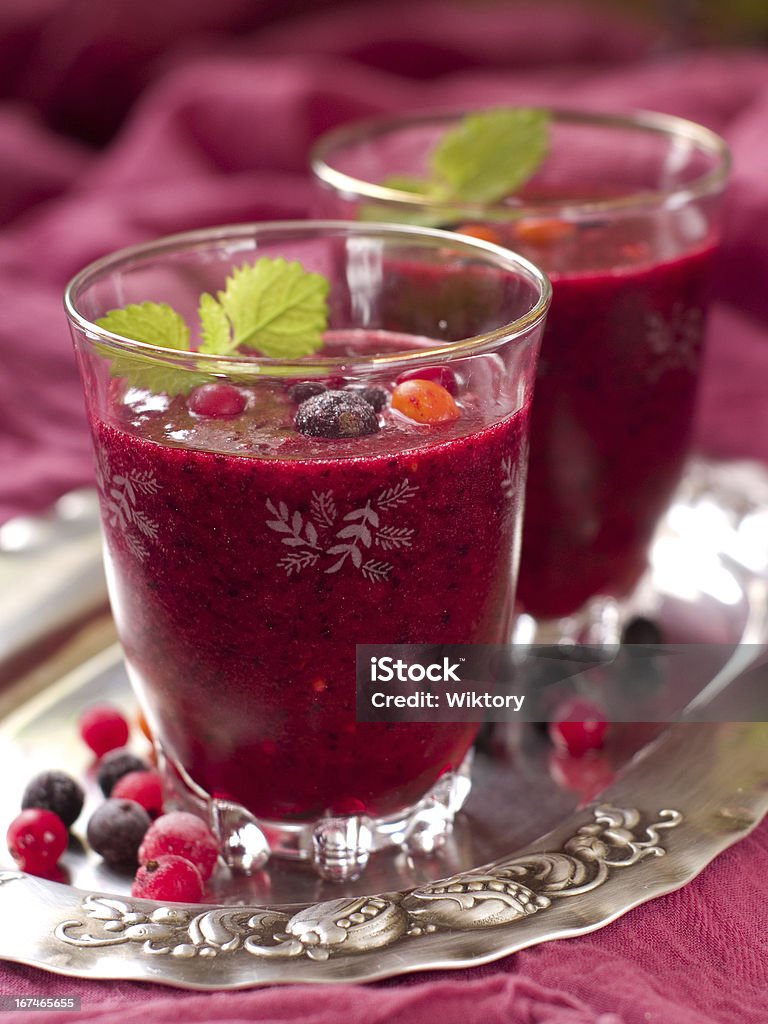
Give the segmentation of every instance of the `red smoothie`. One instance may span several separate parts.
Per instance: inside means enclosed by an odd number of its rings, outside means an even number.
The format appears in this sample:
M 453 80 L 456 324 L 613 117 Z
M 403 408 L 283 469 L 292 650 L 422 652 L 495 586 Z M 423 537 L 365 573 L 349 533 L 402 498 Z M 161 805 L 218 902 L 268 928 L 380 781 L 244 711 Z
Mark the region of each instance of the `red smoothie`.
M 153 712 L 153 725 L 165 750 L 207 793 L 238 803 L 261 818 L 308 823 L 330 811 L 388 815 L 415 803 L 444 772 L 459 767 L 475 735 L 476 724 L 357 723 L 355 717 L 355 643 L 496 643 L 506 641 L 519 541 L 528 405 L 502 415 L 483 389 L 499 368 L 490 355 L 486 372 L 476 372 L 455 395 L 462 415 L 451 423 L 419 424 L 385 406 L 379 433 L 347 439 L 312 438 L 296 432 L 288 384 L 243 388 L 245 409 L 226 420 L 197 416 L 183 397 L 171 399 L 134 388 L 123 391 L 108 414 L 91 420 L 99 463 L 113 606 L 133 680 Z
M 573 614 L 595 595 L 625 596 L 644 573 L 651 536 L 679 481 L 689 446 L 702 350 L 708 279 L 715 241 L 704 238 L 694 245 L 671 241 L 659 224 L 657 237 L 650 234 L 647 222 L 627 218 L 618 222 L 575 228 L 556 221 L 520 226 L 503 235 L 503 242 L 539 263 L 553 282 L 553 299 L 543 338 L 531 424 L 531 449 L 518 594 L 520 608 L 541 619 Z

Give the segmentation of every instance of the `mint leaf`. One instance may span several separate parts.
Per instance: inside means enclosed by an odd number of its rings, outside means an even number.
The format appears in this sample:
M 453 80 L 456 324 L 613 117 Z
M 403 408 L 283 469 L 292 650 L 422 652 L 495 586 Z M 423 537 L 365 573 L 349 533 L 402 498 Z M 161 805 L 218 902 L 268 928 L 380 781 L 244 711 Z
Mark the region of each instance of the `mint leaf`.
M 299 262 L 289 262 L 281 257 L 274 259 L 262 257 L 253 264 L 234 269 L 227 281 L 224 291 L 217 294 L 218 302 L 231 326 L 231 336 L 225 339 L 220 315 L 209 308 L 206 312 L 206 350 L 222 354 L 241 348 L 258 351 L 271 358 L 294 358 L 310 354 L 321 348 L 328 317 L 327 297 L 329 288 L 328 282 L 321 274 L 306 272 Z
M 105 316 L 96 320 L 96 324 L 109 332 L 141 342 L 171 349 L 189 350 L 190 331 L 184 319 L 170 305 L 151 302 L 144 302 L 109 311 Z
M 188 351 L 190 346 L 190 331 L 182 316 L 166 303 L 143 302 L 112 310 L 96 321 L 97 325 L 112 333 L 144 343 L 181 351 Z M 102 353 L 110 359 L 111 376 L 124 378 L 130 386 L 159 393 L 166 392 L 170 394 L 187 392 L 203 380 L 202 376 L 192 374 L 182 369 L 172 367 L 148 353 L 118 353 L 105 346 L 99 346 Z
M 232 349 L 231 326 L 224 309 L 214 297 L 208 293 L 203 293 L 200 298 L 198 312 L 201 328 L 201 335 L 203 342 L 200 347 L 200 351 L 206 353 L 227 353 Z
M 511 109 L 503 108 L 467 116 L 458 127 L 445 135 L 432 154 L 431 164 L 435 175 L 447 183 L 451 195 L 468 202 L 489 203 L 497 201 L 512 193 L 533 175 L 548 153 L 550 115 L 545 111 L 523 108 Z
M 198 311 L 202 341 L 199 352 L 218 355 L 236 355 L 239 348 L 247 348 L 273 358 L 294 358 L 311 354 L 321 348 L 328 319 L 327 297 L 330 285 L 322 275 L 304 270 L 300 263 L 262 257 L 254 263 L 235 268 L 226 281 L 225 288 L 215 297 L 208 293 L 201 294 Z M 184 351 L 190 351 L 190 330 L 182 316 L 167 304 L 147 302 L 112 310 L 96 321 L 97 325 L 115 334 L 152 345 Z M 151 353 L 124 353 L 100 344 L 99 349 L 111 361 L 111 375 L 122 377 L 133 387 L 171 394 L 185 393 L 208 378 L 204 375 L 172 367 Z M 228 369 L 235 375 L 239 368 L 234 360 Z

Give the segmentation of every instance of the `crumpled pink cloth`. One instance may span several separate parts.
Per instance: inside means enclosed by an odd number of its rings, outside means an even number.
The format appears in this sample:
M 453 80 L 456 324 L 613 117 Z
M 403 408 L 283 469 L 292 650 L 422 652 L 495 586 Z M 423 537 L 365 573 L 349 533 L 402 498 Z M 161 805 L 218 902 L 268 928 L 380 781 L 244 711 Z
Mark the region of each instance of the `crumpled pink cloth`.
M 697 431 L 700 449 L 717 456 L 768 457 L 768 51 L 667 53 L 647 26 L 566 4 L 484 4 L 417 0 L 338 4 L 233 0 L 136 0 L 126 5 L 94 0 L 5 0 L 0 9 L 0 517 L 43 508 L 66 489 L 92 481 L 89 440 L 60 296 L 65 282 L 85 263 L 115 248 L 169 232 L 226 222 L 306 216 L 311 204 L 307 151 L 320 132 L 344 120 L 384 111 L 507 103 L 549 103 L 624 111 L 641 106 L 691 117 L 725 134 L 735 156 L 720 270 L 714 283 L 708 359 Z M 591 936 L 547 944 L 475 969 L 404 977 L 370 986 L 289 987 L 233 993 L 193 994 L 142 984 L 68 979 L 0 962 L 0 994 L 81 994 L 82 1012 L 35 1013 L 36 1022 L 241 1021 L 376 1024 L 383 1021 L 503 1024 L 765 1024 L 768 1020 L 768 830 L 764 824 L 681 891 L 641 907 Z

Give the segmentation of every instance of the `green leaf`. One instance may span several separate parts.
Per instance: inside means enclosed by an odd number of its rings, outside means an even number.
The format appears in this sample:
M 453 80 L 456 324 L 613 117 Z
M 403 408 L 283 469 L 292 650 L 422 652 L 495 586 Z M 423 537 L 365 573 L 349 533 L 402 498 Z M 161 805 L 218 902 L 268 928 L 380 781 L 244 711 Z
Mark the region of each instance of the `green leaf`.
M 205 353 L 224 354 L 231 352 L 233 345 L 231 326 L 225 310 L 213 296 L 208 293 L 203 293 L 200 298 L 198 313 L 200 321 L 203 342 L 200 347 L 200 351 Z
M 188 351 L 190 346 L 190 331 L 184 319 L 170 305 L 145 302 L 112 310 L 96 321 L 97 325 L 114 334 L 148 344 L 181 351 Z M 185 393 L 201 381 L 201 377 L 176 367 L 169 367 L 163 360 L 144 353 L 118 353 L 106 346 L 98 346 L 100 350 L 110 361 L 111 376 L 123 378 L 131 386 L 159 393 L 165 392 L 170 394 Z
M 97 325 L 110 332 L 133 340 L 166 348 L 181 350 L 189 349 L 190 331 L 184 319 L 170 305 L 163 303 L 145 302 L 141 304 L 131 304 L 125 307 L 112 310 L 96 321 Z
M 434 174 L 446 183 L 452 197 L 469 202 L 492 203 L 512 193 L 531 177 L 548 153 L 550 115 L 545 111 L 523 108 L 502 108 L 467 116 L 459 126 L 445 135 L 432 154 L 431 163 Z
M 274 258 L 262 257 L 253 264 L 236 268 L 227 280 L 225 290 L 216 296 L 233 328 L 232 348 L 245 348 L 258 351 L 271 358 L 293 358 L 310 354 L 321 348 L 328 317 L 327 297 L 329 288 L 328 282 L 321 274 L 306 272 L 299 262 L 289 262 L 282 257 Z
M 148 355 L 115 355 L 105 352 L 111 359 L 110 371 L 112 376 L 123 378 L 129 386 L 149 391 L 156 394 L 165 393 L 169 395 L 186 394 L 195 387 L 211 378 L 205 375 L 169 365 L 161 359 L 154 358 Z

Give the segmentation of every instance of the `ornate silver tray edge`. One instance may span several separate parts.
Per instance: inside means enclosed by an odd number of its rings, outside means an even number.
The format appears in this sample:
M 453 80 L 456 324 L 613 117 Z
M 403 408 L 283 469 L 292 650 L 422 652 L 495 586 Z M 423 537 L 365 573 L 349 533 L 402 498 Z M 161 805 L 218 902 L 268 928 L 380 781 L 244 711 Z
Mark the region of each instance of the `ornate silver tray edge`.
M 264 984 L 369 981 L 422 970 L 454 969 L 486 963 L 537 943 L 581 935 L 602 927 L 636 906 L 686 885 L 721 852 L 748 834 L 768 811 L 768 724 L 675 725 L 636 759 L 598 804 L 574 815 L 552 832 L 512 856 L 443 881 L 395 893 L 337 899 L 304 908 L 172 905 L 74 889 L 9 870 L 0 872 L 0 914 L 13 925 L 0 936 L 0 957 L 68 976 L 148 981 L 189 989 L 232 989 Z M 648 793 L 662 793 L 664 806 L 649 808 Z

